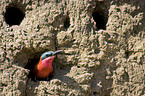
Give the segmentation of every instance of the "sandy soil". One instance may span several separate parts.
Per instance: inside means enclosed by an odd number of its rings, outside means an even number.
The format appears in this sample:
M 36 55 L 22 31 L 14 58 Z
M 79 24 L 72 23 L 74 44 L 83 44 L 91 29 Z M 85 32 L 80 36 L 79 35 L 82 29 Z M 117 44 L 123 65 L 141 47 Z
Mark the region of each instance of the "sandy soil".
M 3 96 L 70 96 L 144 96 L 145 94 L 145 40 L 145 1 L 143 0 L 32 0 L 1 0 L 0 3 L 0 70 L 0 95 Z M 54 74 L 50 81 L 45 81 L 45 80 L 34 82 L 30 74 L 31 70 L 38 61 L 42 53 L 52 50 L 52 51 L 59 50 L 64 50 L 64 53 L 57 56 L 53 63 L 55 69 Z

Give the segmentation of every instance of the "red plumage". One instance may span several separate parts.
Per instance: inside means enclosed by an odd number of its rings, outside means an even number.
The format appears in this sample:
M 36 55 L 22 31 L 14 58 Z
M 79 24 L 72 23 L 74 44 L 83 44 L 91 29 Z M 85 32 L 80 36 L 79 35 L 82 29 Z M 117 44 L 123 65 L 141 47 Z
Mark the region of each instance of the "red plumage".
M 34 67 L 33 72 L 33 73 L 37 79 L 38 78 L 43 79 L 47 77 L 53 72 L 53 68 L 52 63 L 55 57 L 56 56 L 52 56 L 50 57 L 45 58 L 47 59 L 42 60 L 40 56 L 40 58 L 39 63 Z

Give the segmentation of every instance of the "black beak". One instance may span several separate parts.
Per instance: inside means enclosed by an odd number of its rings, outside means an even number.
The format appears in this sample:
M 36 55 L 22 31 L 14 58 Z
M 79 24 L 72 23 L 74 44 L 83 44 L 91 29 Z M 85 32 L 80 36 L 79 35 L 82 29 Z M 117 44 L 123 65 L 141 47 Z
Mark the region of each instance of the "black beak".
M 52 56 L 55 55 L 59 54 L 63 52 L 63 50 L 59 50 L 54 52 L 53 52 Z

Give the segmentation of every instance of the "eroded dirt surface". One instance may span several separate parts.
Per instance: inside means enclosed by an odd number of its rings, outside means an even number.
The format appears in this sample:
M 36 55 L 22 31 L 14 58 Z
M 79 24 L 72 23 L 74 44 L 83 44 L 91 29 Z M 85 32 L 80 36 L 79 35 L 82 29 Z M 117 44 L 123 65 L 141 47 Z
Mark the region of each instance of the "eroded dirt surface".
M 0 64 L 0 95 L 13 96 L 42 96 L 46 95 L 79 96 L 127 96 L 125 95 L 134 96 L 141 96 L 145 95 L 145 89 L 144 85 L 145 81 L 145 26 L 145 17 L 144 10 L 145 2 L 142 0 L 75 0 L 34 0 L 33 2 L 30 0 L 2 0 L 0 3 Z M 42 53 L 51 50 L 53 51 L 58 50 L 64 50 L 65 54 L 59 54 L 53 63 L 55 68 L 54 77 L 49 81 L 39 81 L 35 82 L 30 78 L 28 78 L 29 70 L 38 60 Z

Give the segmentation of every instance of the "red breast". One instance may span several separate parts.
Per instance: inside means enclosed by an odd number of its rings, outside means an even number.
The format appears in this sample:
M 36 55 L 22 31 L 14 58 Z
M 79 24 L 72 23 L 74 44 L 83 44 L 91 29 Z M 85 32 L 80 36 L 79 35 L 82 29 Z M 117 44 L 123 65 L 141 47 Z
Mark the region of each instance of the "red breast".
M 33 72 L 37 79 L 38 78 L 45 78 L 49 76 L 49 75 L 53 70 L 52 63 L 55 57 L 56 56 L 52 56 L 47 58 L 43 60 L 42 61 L 41 56 L 39 62 L 35 67 Z

